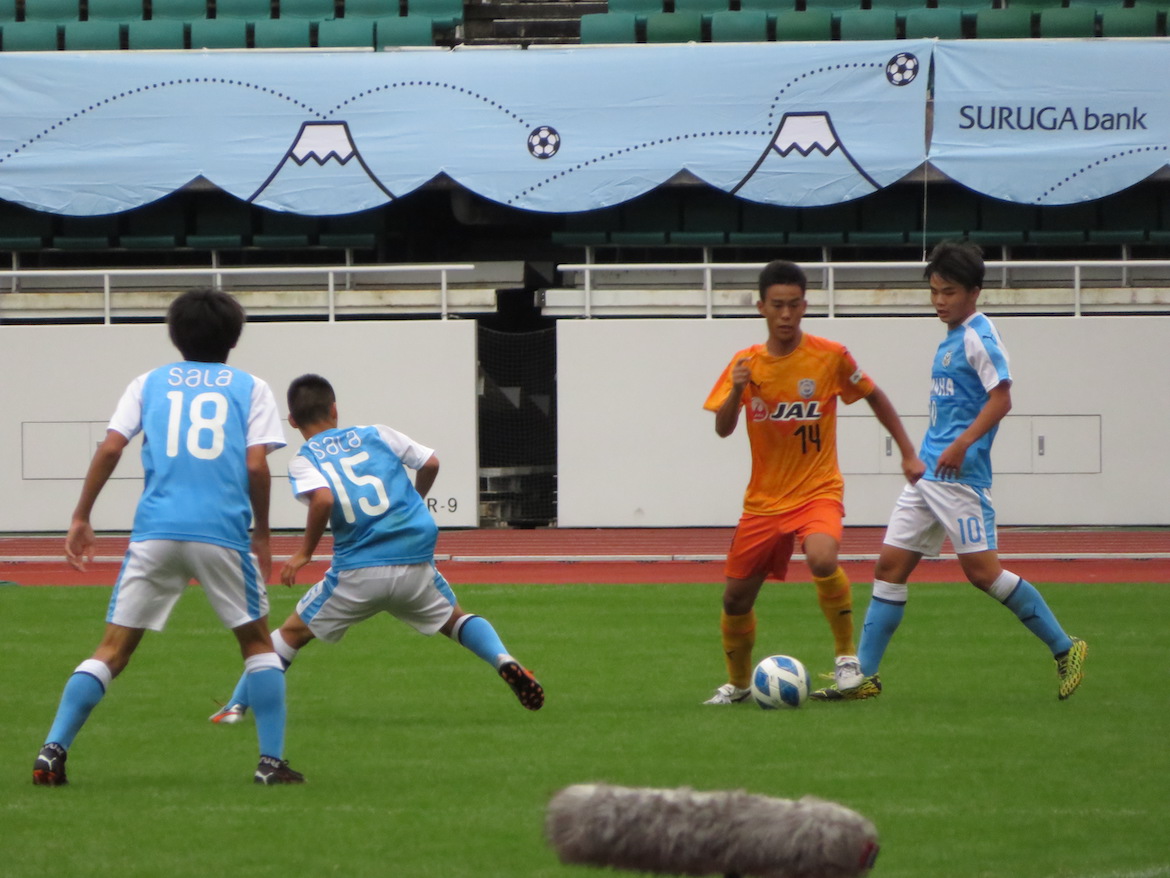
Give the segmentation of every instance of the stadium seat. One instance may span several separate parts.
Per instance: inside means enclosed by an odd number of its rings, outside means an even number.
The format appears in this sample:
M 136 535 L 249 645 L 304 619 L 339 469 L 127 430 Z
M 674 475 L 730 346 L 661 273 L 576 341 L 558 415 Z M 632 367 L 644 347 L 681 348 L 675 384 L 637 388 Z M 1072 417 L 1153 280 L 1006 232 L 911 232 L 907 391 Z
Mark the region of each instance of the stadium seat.
M 1096 36 L 1096 11 L 1094 7 L 1078 6 L 1066 8 L 1049 8 L 1041 10 L 1039 14 L 1039 37 L 1044 38 L 1084 38 Z
M 398 0 L 344 0 L 343 10 L 345 18 L 366 18 L 373 19 L 396 16 L 400 14 L 400 5 Z
M 413 15 L 415 16 L 381 18 L 376 20 L 376 47 L 427 46 L 434 45 L 433 22 L 427 16 Z
M 184 206 L 178 198 L 167 198 L 125 213 L 125 230 L 119 237 L 120 246 L 130 249 L 172 249 L 185 244 L 186 219 Z M 163 24 L 183 26 L 177 22 L 159 22 Z
M 1086 243 L 1089 231 L 1097 228 L 1097 207 L 1095 202 L 1082 202 L 1076 204 L 1041 207 L 1038 211 L 1039 217 L 1038 226 L 1029 233 L 1029 242 L 1038 245 L 1051 245 L 1062 246 Z
M 117 216 L 95 216 L 75 217 L 67 216 L 60 219 L 60 229 L 52 238 L 52 248 L 67 250 L 104 250 L 110 247 L 112 235 L 116 232 Z
M 370 19 L 358 18 L 347 18 L 321 21 L 318 25 L 317 44 L 321 48 L 340 47 L 352 47 L 373 48 L 375 44 L 374 21 Z
M 700 13 L 705 20 L 709 21 L 712 15 L 729 10 L 728 0 L 674 0 L 674 12 Z
M 8 202 L 0 201 L 0 251 L 28 252 L 43 248 L 52 235 L 52 217 L 48 214 L 31 210 L 22 206 Z
M 751 202 L 742 202 L 740 209 L 740 221 L 738 230 L 730 230 L 728 236 L 729 245 L 743 247 L 777 247 L 786 245 L 788 232 L 798 229 L 798 213 L 796 209 L 779 207 Z
M 66 51 L 97 51 L 120 50 L 122 46 L 122 25 L 114 21 L 79 21 L 64 23 L 62 27 L 63 35 L 63 46 Z
M 925 0 L 870 0 L 870 8 L 874 10 L 882 9 L 885 10 L 894 10 L 900 12 L 924 8 L 926 4 Z
M 1003 9 L 981 9 L 976 13 L 975 36 L 980 39 L 1013 39 L 1030 38 L 1032 34 L 1032 26 L 1033 12 L 1031 8 L 1014 7 Z
M 663 12 L 664 8 L 663 0 L 608 0 L 607 8 L 608 14 L 619 13 L 632 13 L 644 19 L 648 15 Z
M 565 215 L 563 230 L 552 231 L 551 237 L 552 243 L 570 246 L 601 246 L 609 243 L 609 232 L 620 227 L 621 217 L 620 208 L 614 207 Z
M 891 40 L 897 38 L 897 13 L 892 9 L 883 8 L 866 10 L 856 9 L 841 10 L 837 15 L 841 40 Z
M 725 245 L 729 232 L 737 230 L 739 222 L 739 208 L 736 199 L 721 193 L 695 192 L 687 195 L 682 204 L 682 230 L 669 232 L 669 243 L 685 246 L 711 247 Z
M 610 232 L 610 244 L 628 246 L 660 246 L 666 244 L 670 233 L 681 230 L 681 204 L 677 194 L 660 189 L 621 206 L 622 228 Z
M 784 11 L 777 13 L 775 20 L 775 40 L 780 41 L 826 41 L 832 39 L 833 17 L 832 11 L 827 9 L 814 9 L 801 12 L 793 11 Z
M 580 43 L 585 44 L 608 44 L 635 43 L 637 39 L 637 15 L 632 12 L 609 12 L 607 13 L 589 13 L 581 16 L 580 31 Z
M 1111 6 L 1100 9 L 1101 37 L 1147 37 L 1160 36 L 1158 10 L 1151 6 L 1137 6 L 1130 8 Z
M 252 46 L 257 49 L 306 48 L 311 47 L 311 22 L 306 19 L 290 18 L 292 19 L 263 19 L 252 23 L 253 35 Z
M 17 0 L 0 0 L 0 25 L 10 22 L 14 22 L 18 19 L 17 12 Z
M 1124 245 L 1145 243 L 1150 231 L 1159 228 L 1159 208 L 1156 194 L 1148 187 L 1136 186 L 1124 191 L 1108 196 L 1098 202 L 1100 221 L 1099 227 L 1089 231 L 1089 243 Z
M 24 7 L 24 18 L 26 22 L 40 21 L 44 22 L 61 23 L 68 21 L 80 20 L 80 9 L 78 0 L 25 0 Z
M 1036 210 L 1033 206 L 994 199 L 985 199 L 981 202 L 979 227 L 969 231 L 968 237 L 977 244 L 1002 247 L 1023 244 L 1029 234 L 1036 226 Z
M 254 21 L 272 18 L 272 0 L 215 0 L 216 19 L 221 20 Z
M 799 211 L 799 228 L 788 233 L 787 240 L 790 245 L 828 247 L 845 243 L 848 234 L 858 230 L 856 205 L 852 202 L 824 206 L 804 208 Z
M 406 11 L 408 16 L 422 16 L 429 17 L 437 28 L 444 29 L 450 29 L 462 24 L 464 16 L 463 0 L 408 0 Z
M 978 198 L 969 190 L 958 186 L 934 185 L 928 186 L 923 218 L 923 238 L 929 247 L 943 240 L 961 240 L 967 238 L 978 226 Z
M 702 17 L 700 13 L 680 12 L 676 13 L 657 13 L 646 16 L 646 43 L 673 43 L 700 42 L 702 38 Z
M 91 21 L 96 20 L 115 21 L 124 23 L 145 18 L 143 0 L 87 0 L 87 19 Z
M 57 50 L 59 46 L 59 28 L 57 22 L 43 21 L 28 21 L 24 22 L 6 23 L 3 26 L 2 47 L 4 52 L 21 51 L 50 51 Z
M 151 0 L 151 20 L 174 20 L 186 22 L 207 18 L 207 0 Z
M 315 217 L 275 211 L 263 210 L 258 212 L 256 219 L 256 227 L 252 237 L 252 246 L 265 249 L 299 249 L 308 247 L 316 243 L 319 220 Z
M 351 250 L 375 250 L 379 240 L 385 233 L 384 212 L 378 209 L 358 213 L 324 218 L 318 237 L 319 246 Z
M 762 10 L 745 10 L 734 12 L 716 12 L 711 17 L 711 42 L 758 42 L 767 41 L 769 27 L 768 14 Z
M 225 19 L 211 19 L 209 20 L 198 20 L 190 22 L 190 37 L 189 44 L 191 49 L 248 49 L 248 24 L 245 20 Z
M 917 8 L 906 11 L 904 18 L 904 35 L 906 39 L 938 38 L 943 39 L 961 39 L 963 35 L 963 11 L 957 8 Z
M 252 219 L 249 207 L 244 203 L 228 197 L 209 199 L 196 205 L 193 232 L 187 236 L 186 244 L 192 248 L 214 250 L 240 248 L 251 243 Z
M 186 27 L 184 22 L 175 20 L 130 21 L 127 26 L 127 47 L 131 50 L 173 50 L 184 49 L 186 45 Z
M 278 7 L 279 19 L 298 18 L 320 21 L 333 19 L 336 14 L 334 0 L 279 0 Z
M 859 199 L 857 203 L 860 216 L 859 228 L 848 234 L 846 243 L 855 246 L 880 247 L 895 247 L 918 242 L 910 236 L 918 234 L 921 205 L 921 189 L 891 186 Z
M 826 10 L 834 12 L 845 10 L 856 10 L 861 8 L 862 4 L 861 0 L 805 0 L 805 11 Z
M 764 11 L 770 18 L 774 18 L 776 14 L 785 11 L 795 11 L 797 7 L 795 0 L 740 0 L 740 11 Z

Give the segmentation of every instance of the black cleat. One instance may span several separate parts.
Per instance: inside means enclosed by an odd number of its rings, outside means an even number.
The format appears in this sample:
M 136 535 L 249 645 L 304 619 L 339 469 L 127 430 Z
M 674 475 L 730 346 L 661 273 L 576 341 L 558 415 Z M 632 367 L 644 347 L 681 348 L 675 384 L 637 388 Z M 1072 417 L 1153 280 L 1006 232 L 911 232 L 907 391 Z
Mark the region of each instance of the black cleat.
M 45 744 L 40 751 L 34 764 L 33 775 L 33 785 L 58 786 L 67 784 L 65 765 L 67 757 L 67 751 L 58 744 L 50 742 Z
M 305 782 L 304 775 L 290 768 L 287 760 L 281 760 L 266 756 L 261 756 L 254 777 L 254 783 L 265 785 L 292 784 L 301 784 Z
M 503 664 L 498 670 L 499 675 L 511 688 L 523 707 L 529 710 L 539 710 L 544 704 L 544 690 L 532 673 L 515 661 L 510 661 Z

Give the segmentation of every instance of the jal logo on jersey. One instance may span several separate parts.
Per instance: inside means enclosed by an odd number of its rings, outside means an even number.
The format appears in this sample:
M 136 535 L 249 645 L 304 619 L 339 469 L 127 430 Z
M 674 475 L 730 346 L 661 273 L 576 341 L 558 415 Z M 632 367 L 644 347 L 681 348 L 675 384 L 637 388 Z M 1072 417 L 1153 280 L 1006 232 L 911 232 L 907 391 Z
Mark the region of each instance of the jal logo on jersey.
M 814 400 L 810 401 L 777 402 L 773 408 L 769 410 L 768 403 L 758 397 L 753 397 L 750 406 L 750 417 L 753 422 L 759 422 L 767 420 L 787 422 L 792 421 L 816 421 L 820 419 L 821 410 L 820 403 Z

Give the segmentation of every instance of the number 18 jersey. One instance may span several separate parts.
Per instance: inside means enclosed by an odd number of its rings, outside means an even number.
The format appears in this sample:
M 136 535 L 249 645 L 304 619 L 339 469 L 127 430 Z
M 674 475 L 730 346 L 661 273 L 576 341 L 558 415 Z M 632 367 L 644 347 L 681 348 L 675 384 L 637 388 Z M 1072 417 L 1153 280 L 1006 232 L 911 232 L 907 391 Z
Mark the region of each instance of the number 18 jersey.
M 261 379 L 222 363 L 175 362 L 140 376 L 127 387 L 108 426 L 130 439 L 143 432 L 142 461 L 146 481 L 133 522 L 131 540 L 164 539 L 210 543 L 246 551 L 250 544 L 248 531 L 252 515 L 246 459 L 249 446 L 266 445 L 271 450 L 286 445 L 272 390 Z
M 289 464 L 290 484 L 295 496 L 308 503 L 308 494 L 320 488 L 330 488 L 334 500 L 330 522 L 334 538 L 333 570 L 420 563 L 432 561 L 439 529 L 406 470 L 418 470 L 433 455 L 433 450 L 386 426 L 376 425 L 329 429 L 308 439 Z

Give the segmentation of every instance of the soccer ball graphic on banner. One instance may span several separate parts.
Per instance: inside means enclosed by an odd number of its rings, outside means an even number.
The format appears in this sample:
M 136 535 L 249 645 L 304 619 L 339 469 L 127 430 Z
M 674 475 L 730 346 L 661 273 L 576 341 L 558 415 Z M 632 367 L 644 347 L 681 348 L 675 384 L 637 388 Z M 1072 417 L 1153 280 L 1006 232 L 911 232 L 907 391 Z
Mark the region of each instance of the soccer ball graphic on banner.
M 886 77 L 891 84 L 897 86 L 905 86 L 914 81 L 918 74 L 919 68 L 919 61 L 915 55 L 908 53 L 899 53 L 889 60 L 886 66 Z
M 532 131 L 528 137 L 528 149 L 533 156 L 539 159 L 551 158 L 559 150 L 560 142 L 560 135 L 556 130 L 548 126 L 540 126 Z
M 757 704 L 764 709 L 798 708 L 804 703 L 808 696 L 810 685 L 809 675 L 803 664 L 797 659 L 784 655 L 772 655 L 759 662 L 753 673 L 751 685 L 751 693 Z

